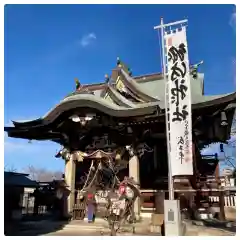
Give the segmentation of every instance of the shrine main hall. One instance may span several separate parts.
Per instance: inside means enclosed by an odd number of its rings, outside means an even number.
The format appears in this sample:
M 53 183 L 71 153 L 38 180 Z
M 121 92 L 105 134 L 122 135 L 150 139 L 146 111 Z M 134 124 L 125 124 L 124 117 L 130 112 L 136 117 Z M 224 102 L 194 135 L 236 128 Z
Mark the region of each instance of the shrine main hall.
M 106 75 L 102 83 L 82 85 L 76 78 L 76 89 L 55 106 L 49 106 L 50 111 L 40 118 L 25 122 L 19 122 L 13 121 L 13 127 L 4 127 L 9 137 L 43 141 L 50 140 L 59 144 L 60 150 L 56 157 L 61 157 L 65 162 L 65 180 L 70 192 L 68 199 L 68 212 L 71 213 L 78 197 L 78 193 L 82 188 L 84 184 L 83 178 L 89 170 L 90 164 L 89 157 L 102 158 L 111 155 L 114 163 L 122 166 L 118 173 L 120 181 L 125 176 L 133 177 L 139 183 L 142 196 L 135 206 L 135 212 L 139 215 L 144 212 L 155 211 L 157 205 L 154 199 L 155 192 L 165 192 L 165 199 L 168 194 L 168 175 L 167 152 L 165 117 L 165 82 L 163 74 L 159 73 L 134 76 L 126 64 L 119 60 L 109 75 Z M 174 190 L 177 198 L 183 195 L 187 196 L 188 201 L 191 206 L 194 204 L 200 207 L 202 199 L 212 195 L 219 195 L 221 187 L 218 183 L 219 171 L 218 157 L 206 158 L 200 154 L 201 149 L 212 143 L 220 142 L 225 143 L 230 137 L 231 126 L 236 107 L 236 92 L 219 95 L 204 95 L 204 74 L 191 67 L 191 98 L 192 106 L 193 162 L 194 176 L 174 177 Z M 210 178 L 215 180 L 207 182 Z M 196 200 L 191 201 L 192 197 Z

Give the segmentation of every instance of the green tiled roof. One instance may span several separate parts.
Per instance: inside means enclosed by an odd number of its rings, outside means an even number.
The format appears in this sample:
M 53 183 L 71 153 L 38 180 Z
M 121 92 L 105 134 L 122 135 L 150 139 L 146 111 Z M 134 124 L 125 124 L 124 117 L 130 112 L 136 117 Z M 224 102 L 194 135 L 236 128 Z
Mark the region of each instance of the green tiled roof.
M 78 107 L 95 109 L 108 115 L 116 117 L 132 117 L 155 114 L 155 116 L 162 115 L 165 107 L 165 81 L 162 74 L 148 75 L 135 78 L 130 76 L 123 69 L 119 68 L 114 70 L 117 78 L 113 81 L 106 83 L 84 86 L 80 90 L 73 93 L 63 99 L 60 103 L 55 106 L 41 118 L 30 122 L 20 123 L 14 122 L 15 127 L 19 129 L 21 127 L 46 125 L 53 121 L 64 112 Z M 207 96 L 203 94 L 203 81 L 204 75 L 199 72 L 197 79 L 191 79 L 191 94 L 193 109 L 218 104 L 218 102 L 233 102 L 236 97 L 235 93 Z M 115 80 L 120 79 L 126 91 L 137 100 L 135 102 L 122 93 L 117 90 L 117 84 Z M 111 101 L 104 97 L 108 94 L 111 99 Z M 12 128 L 5 128 L 5 131 L 11 131 Z

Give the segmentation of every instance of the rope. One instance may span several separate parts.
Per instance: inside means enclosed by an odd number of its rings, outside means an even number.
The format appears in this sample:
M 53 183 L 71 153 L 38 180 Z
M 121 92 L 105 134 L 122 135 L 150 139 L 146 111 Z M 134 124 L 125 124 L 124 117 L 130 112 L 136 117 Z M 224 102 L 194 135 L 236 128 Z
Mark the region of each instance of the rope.
M 99 162 L 97 169 L 94 176 L 92 180 L 88 186 L 87 189 L 90 188 L 92 184 L 96 178 L 98 171 L 100 167 L 101 162 Z
M 109 159 L 109 165 L 111 169 L 114 174 L 114 177 L 113 182 L 111 187 L 111 191 L 113 189 L 115 184 L 115 180 L 117 180 L 118 185 L 120 182 L 115 172 L 112 164 L 111 159 Z
M 91 174 L 92 174 L 93 164 L 93 160 L 92 160 L 87 177 L 87 178 L 83 187 L 80 191 L 80 193 L 84 192 L 85 191 L 91 187 L 96 178 L 99 171 L 101 164 L 101 160 L 98 165 L 95 173 L 91 181 L 89 182 Z M 112 190 L 114 188 L 115 184 L 119 184 L 120 182 L 120 181 L 116 175 L 116 174 L 113 167 L 111 159 L 109 159 L 108 162 L 109 167 L 112 171 L 114 174 L 113 178 L 114 178 L 110 189 Z
M 89 171 L 87 177 L 87 178 L 83 187 L 81 191 L 79 192 L 83 192 L 84 188 L 86 188 L 86 186 L 90 177 L 92 168 L 93 168 L 93 161 L 92 159 L 91 165 L 89 169 Z

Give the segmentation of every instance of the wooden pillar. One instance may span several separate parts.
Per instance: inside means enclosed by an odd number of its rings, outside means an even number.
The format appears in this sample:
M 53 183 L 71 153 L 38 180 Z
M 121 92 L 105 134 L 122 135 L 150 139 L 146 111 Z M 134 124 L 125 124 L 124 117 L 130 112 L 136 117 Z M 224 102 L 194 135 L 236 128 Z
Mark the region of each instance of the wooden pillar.
M 155 207 L 156 211 L 154 212 L 157 214 L 164 214 L 164 206 L 165 192 L 163 191 L 157 191 L 155 195 Z
M 219 194 L 219 205 L 220 209 L 219 216 L 219 220 L 224 221 L 226 220 L 225 216 L 225 212 L 224 207 L 225 203 L 224 194 L 225 196 L 224 191 L 220 191 Z
M 75 184 L 76 166 L 76 162 L 72 159 L 74 158 L 70 158 L 70 160 L 66 161 L 65 164 L 65 179 L 69 192 L 69 194 L 67 200 L 67 208 L 68 214 L 72 215 L 72 212 L 75 199 Z
M 133 156 L 132 156 L 129 162 L 129 177 L 133 177 L 133 178 L 136 182 L 140 184 L 140 174 L 139 169 L 140 171 L 139 161 L 138 157 L 135 155 Z M 137 221 L 140 217 L 141 205 L 141 199 L 138 197 L 135 202 L 134 205 L 134 212 L 137 219 Z
M 225 202 L 224 195 L 225 195 L 224 191 L 219 191 L 219 217 L 218 215 L 219 220 L 224 221 L 226 220 L 225 216 L 225 212 L 224 208 Z M 216 167 L 215 174 L 215 179 L 218 184 L 218 189 L 220 190 L 222 189 L 219 175 L 220 175 L 219 162 Z
M 196 211 L 197 208 L 198 210 L 200 207 L 200 205 L 201 193 L 198 191 L 199 187 L 197 183 L 197 182 L 201 180 L 198 179 L 199 176 L 197 166 L 197 157 L 199 154 L 199 153 L 197 154 L 198 148 L 196 147 L 196 143 L 193 139 L 192 145 L 192 149 L 193 167 L 193 175 L 191 179 L 192 179 L 192 183 L 193 187 L 197 190 L 195 197 L 192 194 L 190 198 L 190 202 L 189 204 L 191 208 L 191 211 L 195 210 L 194 209 L 193 210 L 194 206 Z M 195 204 L 194 204 L 193 200 L 194 201 L 195 199 Z

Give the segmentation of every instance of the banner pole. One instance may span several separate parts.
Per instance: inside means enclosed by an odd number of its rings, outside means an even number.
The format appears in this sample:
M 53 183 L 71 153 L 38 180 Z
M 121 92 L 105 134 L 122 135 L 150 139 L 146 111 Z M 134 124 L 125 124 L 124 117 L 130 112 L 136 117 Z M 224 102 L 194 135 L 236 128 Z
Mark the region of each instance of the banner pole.
M 166 134 L 167 146 L 168 166 L 168 186 L 169 196 L 169 200 L 174 200 L 174 191 L 172 174 L 171 161 L 171 156 L 170 151 L 171 151 L 170 147 L 169 132 L 170 131 L 169 126 L 168 107 L 169 103 L 168 90 L 168 80 L 166 68 L 167 67 L 166 64 L 165 46 L 164 35 L 164 24 L 163 19 L 161 16 L 160 24 L 161 32 L 162 52 L 162 61 L 163 73 L 165 84 L 165 114 Z

